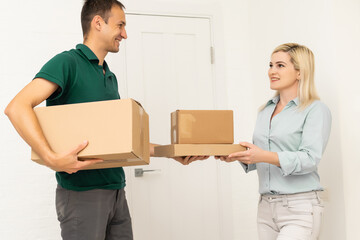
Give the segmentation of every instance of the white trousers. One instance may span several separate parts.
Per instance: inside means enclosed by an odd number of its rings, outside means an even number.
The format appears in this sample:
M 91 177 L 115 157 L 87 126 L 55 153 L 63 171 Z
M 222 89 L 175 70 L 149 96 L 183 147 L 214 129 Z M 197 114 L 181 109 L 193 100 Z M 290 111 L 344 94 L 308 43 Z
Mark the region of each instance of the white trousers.
M 286 195 L 261 195 L 259 201 L 257 222 L 258 224 L 258 230 L 259 240 L 314 240 L 318 239 L 320 231 L 322 215 L 324 207 L 320 198 L 318 192 L 309 192 L 305 193 L 302 193 Z

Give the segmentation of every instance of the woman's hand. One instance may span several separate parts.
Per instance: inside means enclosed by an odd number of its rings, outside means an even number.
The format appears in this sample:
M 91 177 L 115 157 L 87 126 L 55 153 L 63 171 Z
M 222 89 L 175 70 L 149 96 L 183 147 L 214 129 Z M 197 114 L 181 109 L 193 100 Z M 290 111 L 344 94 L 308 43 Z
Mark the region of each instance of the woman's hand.
M 247 150 L 245 151 L 237 152 L 233 153 L 228 156 L 217 156 L 214 158 L 227 162 L 239 161 L 245 164 L 253 164 L 261 162 L 264 162 L 272 164 L 278 166 L 280 166 L 277 153 L 273 152 L 266 151 L 260 148 L 253 144 L 246 142 L 240 142 L 240 146 L 241 145 L 247 148 Z
M 261 161 L 263 154 L 264 156 L 265 151 L 253 144 L 246 142 L 240 142 L 240 146 L 241 145 L 247 148 L 247 150 L 246 151 L 236 152 L 229 155 L 228 158 L 232 160 L 229 161 L 233 161 L 237 160 L 245 164 L 254 164 Z

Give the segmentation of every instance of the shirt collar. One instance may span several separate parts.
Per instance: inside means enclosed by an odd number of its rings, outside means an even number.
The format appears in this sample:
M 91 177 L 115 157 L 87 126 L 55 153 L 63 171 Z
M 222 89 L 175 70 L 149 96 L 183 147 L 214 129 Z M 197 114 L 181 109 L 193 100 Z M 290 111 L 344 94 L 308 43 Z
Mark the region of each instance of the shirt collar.
M 279 102 L 280 98 L 280 96 L 278 95 L 274 97 L 267 102 L 266 106 L 267 106 L 271 104 L 275 104 L 275 105 Z M 299 104 L 299 99 L 297 96 L 296 98 L 290 101 L 291 102 L 295 104 L 297 107 Z
M 90 48 L 83 44 L 78 44 L 77 46 L 76 44 L 76 49 L 80 50 L 88 59 L 90 61 L 96 61 L 97 65 L 99 62 L 99 61 L 97 57 L 94 53 Z M 104 59 L 103 68 L 107 74 L 109 72 L 109 68 L 105 60 Z
M 273 104 L 275 104 L 276 105 L 279 101 L 280 98 L 278 94 L 277 96 L 276 96 L 269 100 L 266 104 L 266 106 Z
M 90 61 L 95 60 L 98 62 L 99 62 L 99 60 L 92 50 L 90 48 L 83 44 L 78 44 L 77 46 L 76 44 L 76 49 L 80 50 Z
M 110 74 L 110 71 L 108 66 L 105 60 L 104 59 L 103 68 L 105 70 L 105 74 L 107 75 Z
M 297 96 L 295 99 L 291 100 L 297 107 L 299 104 L 299 99 Z

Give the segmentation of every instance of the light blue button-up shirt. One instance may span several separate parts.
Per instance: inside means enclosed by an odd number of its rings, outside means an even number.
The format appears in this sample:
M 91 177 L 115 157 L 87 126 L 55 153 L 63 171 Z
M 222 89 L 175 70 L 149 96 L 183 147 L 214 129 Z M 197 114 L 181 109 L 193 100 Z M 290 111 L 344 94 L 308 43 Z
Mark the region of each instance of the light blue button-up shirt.
M 319 101 L 315 101 L 303 110 L 298 109 L 299 100 L 296 98 L 288 103 L 283 110 L 271 119 L 271 117 L 279 100 L 279 96 L 276 96 L 266 104 L 265 108 L 259 112 L 253 136 L 253 143 L 257 146 L 265 150 L 277 153 L 281 167 L 266 163 L 260 163 L 247 165 L 242 164 L 246 172 L 257 169 L 259 180 L 259 190 L 260 194 L 288 194 L 305 192 L 317 190 L 323 190 L 320 184 L 320 179 L 317 170 L 320 160 L 327 144 L 330 133 L 331 125 L 331 114 L 327 106 Z

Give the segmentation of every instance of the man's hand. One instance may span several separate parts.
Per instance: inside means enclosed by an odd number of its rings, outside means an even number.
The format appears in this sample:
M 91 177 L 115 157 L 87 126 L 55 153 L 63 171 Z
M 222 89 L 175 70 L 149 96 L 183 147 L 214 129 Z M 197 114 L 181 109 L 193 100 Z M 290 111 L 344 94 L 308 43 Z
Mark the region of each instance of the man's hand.
M 194 161 L 200 160 L 204 160 L 209 158 L 209 156 L 185 156 L 183 157 L 175 157 L 171 158 L 173 159 L 184 165 L 187 165 Z M 154 156 L 154 148 L 157 146 L 161 146 L 157 144 L 150 143 L 149 145 L 150 149 L 150 156 Z
M 81 162 L 78 158 L 78 153 L 84 149 L 88 144 L 88 141 L 84 141 L 84 142 L 80 144 L 75 148 L 69 152 L 64 154 L 55 154 L 55 155 L 52 159 L 47 162 L 47 166 L 56 171 L 61 171 L 66 172 L 70 174 L 75 173 L 80 170 L 81 170 L 86 167 L 104 161 L 101 159 L 97 159 L 87 158 L 81 159 Z
M 227 156 L 214 156 L 215 159 L 220 159 L 221 161 L 230 162 L 236 161 L 237 160 L 231 159 Z
M 188 165 L 192 162 L 199 160 L 204 160 L 209 158 L 209 156 L 187 156 L 185 157 L 174 157 L 173 159 L 179 162 L 184 165 Z

